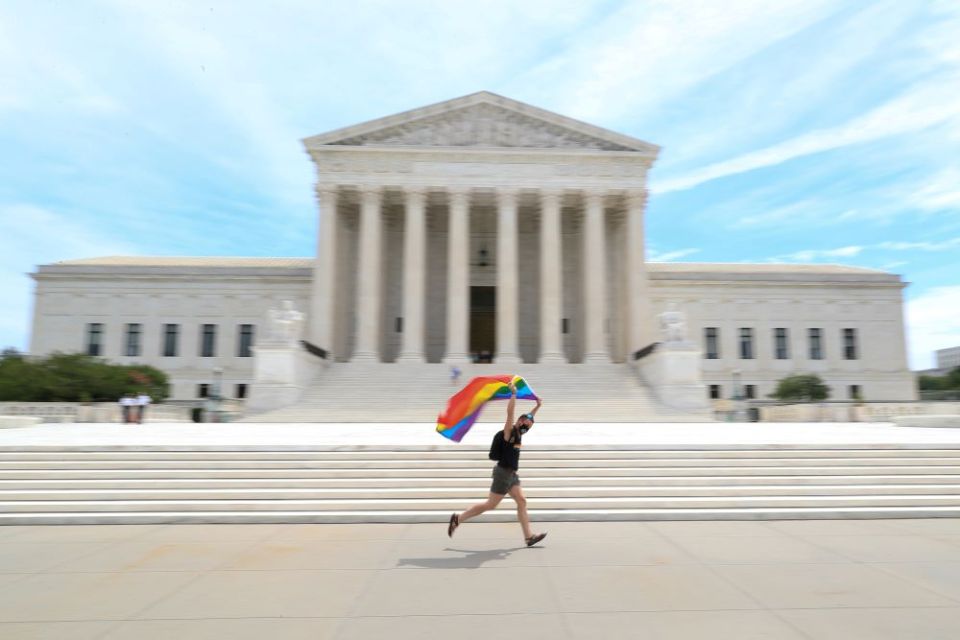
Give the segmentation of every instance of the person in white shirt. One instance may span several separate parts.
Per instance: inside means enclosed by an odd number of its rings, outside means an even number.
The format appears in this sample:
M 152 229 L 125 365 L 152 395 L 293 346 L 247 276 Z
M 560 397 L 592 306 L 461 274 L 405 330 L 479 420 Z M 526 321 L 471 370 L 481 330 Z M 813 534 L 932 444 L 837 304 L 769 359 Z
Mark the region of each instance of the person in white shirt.
M 136 405 L 137 401 L 132 395 L 128 394 L 119 399 L 119 404 L 121 408 L 122 423 L 127 424 L 132 422 L 133 418 L 132 414 Z
M 138 424 L 142 424 L 145 417 L 146 411 L 148 406 L 151 402 L 151 397 L 145 393 L 141 393 L 135 400 L 137 406 L 136 417 L 136 421 Z

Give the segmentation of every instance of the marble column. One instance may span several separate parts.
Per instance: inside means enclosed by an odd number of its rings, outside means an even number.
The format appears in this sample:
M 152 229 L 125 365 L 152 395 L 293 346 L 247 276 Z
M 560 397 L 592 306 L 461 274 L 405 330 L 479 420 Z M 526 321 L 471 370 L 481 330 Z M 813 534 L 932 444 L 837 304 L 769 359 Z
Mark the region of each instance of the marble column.
M 632 359 L 632 354 L 655 341 L 655 329 L 650 304 L 647 268 L 645 259 L 644 212 L 647 195 L 645 189 L 627 193 L 626 199 L 626 283 L 628 314 L 627 350 L 626 357 L 629 363 Z
M 379 187 L 363 187 L 360 192 L 361 200 L 358 277 L 356 315 L 356 346 L 351 360 L 357 362 L 379 362 L 380 357 L 379 343 L 380 339 L 382 260 L 382 247 L 383 223 L 381 214 L 382 194 Z
M 545 190 L 541 192 L 540 267 L 540 317 L 541 323 L 540 338 L 541 342 L 540 363 L 561 363 L 567 361 L 563 350 L 561 329 L 562 321 L 562 269 L 561 201 L 563 192 L 557 190 Z
M 425 362 L 424 345 L 425 327 L 424 323 L 426 270 L 426 201 L 427 193 L 424 189 L 412 188 L 406 191 L 406 214 L 404 234 L 403 297 L 403 328 L 401 349 L 398 362 Z
M 447 317 L 447 347 L 444 362 L 461 364 L 469 361 L 468 350 L 469 322 L 469 203 L 470 193 L 468 189 L 450 189 L 449 195 L 448 256 Z
M 318 230 L 317 253 L 314 265 L 310 307 L 308 321 L 309 330 L 306 338 L 316 345 L 328 351 L 332 357 L 335 350 L 334 339 L 337 271 L 336 240 L 338 225 L 338 213 L 337 208 L 338 196 L 336 187 L 317 186 L 316 191 L 320 212 Z
M 606 363 L 611 361 L 606 344 L 606 325 L 607 320 L 606 299 L 606 268 L 604 193 L 600 191 L 588 191 L 584 193 L 585 209 L 584 232 L 584 292 L 585 312 L 584 363 Z
M 517 225 L 518 201 L 518 191 L 511 189 L 497 191 L 498 212 L 497 239 L 496 339 L 497 350 L 495 362 L 506 364 L 515 364 L 520 362 L 518 347 L 518 233 Z

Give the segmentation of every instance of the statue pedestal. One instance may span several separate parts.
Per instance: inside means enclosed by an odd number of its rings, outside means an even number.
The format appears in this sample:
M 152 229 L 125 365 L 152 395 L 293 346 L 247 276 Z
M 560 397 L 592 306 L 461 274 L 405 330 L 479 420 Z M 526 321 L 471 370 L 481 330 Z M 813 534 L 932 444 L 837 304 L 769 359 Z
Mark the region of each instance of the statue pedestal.
M 254 378 L 246 404 L 247 413 L 257 413 L 291 405 L 299 401 L 304 390 L 323 366 L 319 359 L 309 354 L 297 343 L 268 343 L 254 348 Z
M 702 352 L 697 344 L 686 341 L 660 343 L 652 353 L 635 362 L 639 373 L 658 400 L 665 405 L 672 408 L 689 411 L 706 409 L 709 403 L 701 374 Z

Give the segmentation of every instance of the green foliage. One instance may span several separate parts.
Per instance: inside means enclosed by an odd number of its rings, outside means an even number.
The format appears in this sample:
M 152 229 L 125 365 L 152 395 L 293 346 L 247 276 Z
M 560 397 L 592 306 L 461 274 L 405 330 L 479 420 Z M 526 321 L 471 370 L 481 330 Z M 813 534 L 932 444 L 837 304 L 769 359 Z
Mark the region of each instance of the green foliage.
M 830 389 L 817 374 L 797 374 L 780 379 L 776 390 L 769 396 L 784 401 L 817 401 L 826 400 L 830 395 Z
M 924 375 L 920 375 L 918 381 L 920 391 L 943 391 L 960 390 L 960 367 L 956 367 L 943 376 Z
M 156 403 L 168 397 L 168 378 L 164 372 L 146 365 L 116 365 L 88 355 L 55 353 L 45 358 L 26 358 L 11 348 L 0 353 L 0 401 L 43 402 L 95 402 L 114 401 L 126 394 L 146 392 Z

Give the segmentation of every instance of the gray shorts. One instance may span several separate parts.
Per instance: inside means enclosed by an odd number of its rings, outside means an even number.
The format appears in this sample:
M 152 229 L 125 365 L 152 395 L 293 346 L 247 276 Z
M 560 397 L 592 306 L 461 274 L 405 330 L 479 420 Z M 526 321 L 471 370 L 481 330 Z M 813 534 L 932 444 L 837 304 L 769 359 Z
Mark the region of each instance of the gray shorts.
M 520 480 L 516 471 L 497 465 L 493 468 L 492 477 L 492 484 L 489 492 L 501 495 L 506 495 L 513 486 L 520 485 Z

